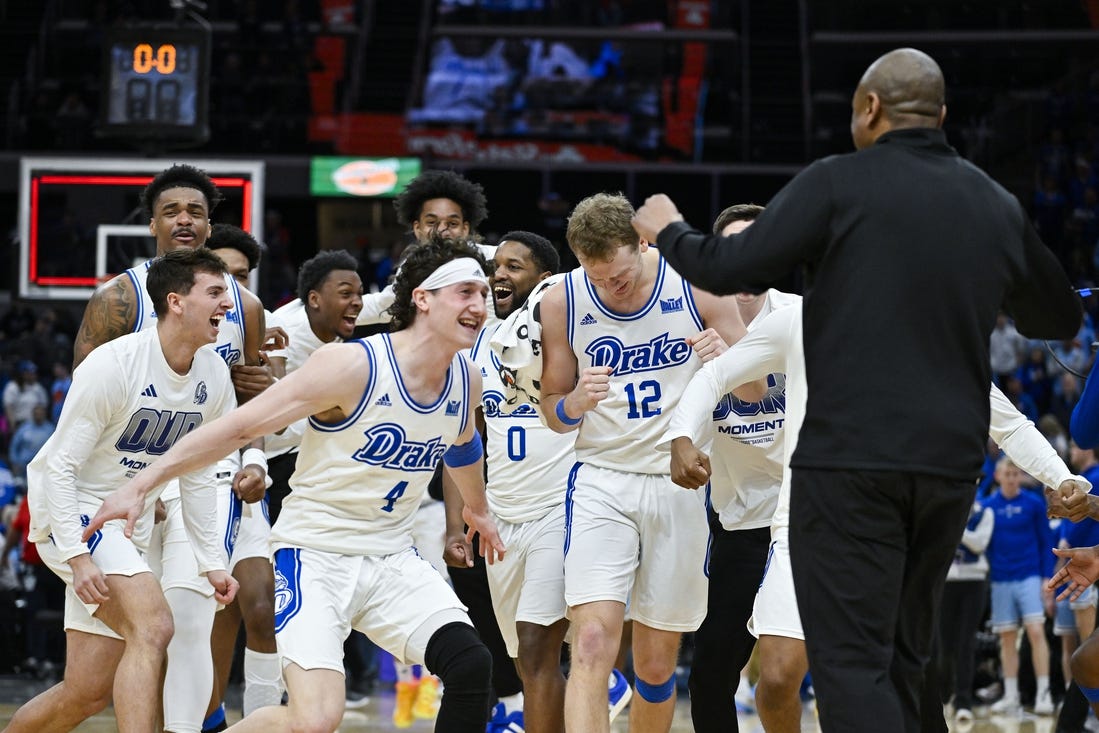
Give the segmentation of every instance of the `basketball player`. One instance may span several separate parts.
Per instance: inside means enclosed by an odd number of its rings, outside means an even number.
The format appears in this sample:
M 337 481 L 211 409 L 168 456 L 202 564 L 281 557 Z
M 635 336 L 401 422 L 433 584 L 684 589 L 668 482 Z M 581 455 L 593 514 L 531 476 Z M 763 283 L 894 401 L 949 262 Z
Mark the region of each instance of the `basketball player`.
M 708 530 L 704 497 L 680 491 L 670 482 L 667 453 L 654 450 L 681 392 L 706 355 L 738 339 L 745 331 L 737 310 L 715 297 L 689 287 L 631 227 L 632 207 L 622 195 L 596 194 L 579 203 L 570 217 L 566 236 L 581 265 L 546 293 L 541 303 L 543 348 L 541 406 L 547 424 L 557 432 L 578 431 L 575 447 L 578 464 L 570 476 L 567 500 L 565 593 L 573 628 L 572 661 L 566 694 L 565 719 L 568 730 L 608 731 L 606 684 L 616 657 L 627 597 L 634 623 L 633 644 L 636 695 L 631 706 L 631 730 L 668 731 L 674 714 L 675 668 L 681 632 L 696 630 L 705 615 L 707 584 L 704 570 Z
M 277 309 L 272 315 L 272 320 L 285 330 L 289 343 L 284 351 L 270 354 L 272 367 L 278 374 L 286 375 L 301 367 L 309 356 L 323 345 L 350 339 L 364 306 L 363 288 L 356 259 L 345 250 L 325 250 L 303 263 L 299 270 L 297 289 L 298 298 Z M 290 492 L 289 479 L 294 472 L 300 442 L 307 424 L 303 419 L 279 433 L 267 436 L 265 446 L 272 483 L 269 491 L 271 519 L 277 521 L 284 499 Z
M 414 513 L 437 462 L 443 458 L 461 493 L 470 530 L 480 531 L 489 563 L 505 553 L 484 498 L 482 445 L 472 417 L 482 389 L 480 377 L 458 351 L 471 347 L 485 319 L 488 265 L 472 246 L 443 240 L 414 248 L 395 281 L 394 332 L 320 348 L 299 370 L 164 456 L 162 469 L 126 484 L 88 525 L 91 532 L 114 514 L 136 520 L 144 495 L 156 484 L 244 444 L 254 436 L 275 432 L 301 418 L 310 417 L 285 510 L 271 530 L 276 570 L 276 634 L 289 694 L 289 706 L 261 708 L 231 729 L 241 731 L 336 730 L 344 714 L 342 644 L 352 626 L 406 663 L 424 663 L 442 678 L 445 687 L 436 728 L 460 733 L 484 731 L 491 660 L 453 591 L 411 545 L 410 529 Z
M 175 619 L 175 631 L 168 650 L 168 663 L 164 681 L 164 715 L 166 727 L 177 733 L 198 733 L 213 689 L 213 665 L 209 643 L 216 607 L 209 586 L 197 572 L 194 556 L 182 525 L 178 491 L 173 484 L 161 495 L 167 518 L 156 525 L 146 561 L 159 577 Z M 142 194 L 143 204 L 150 215 L 150 233 L 155 237 L 158 257 L 172 250 L 202 247 L 210 234 L 209 213 L 221 199 L 216 187 L 203 171 L 181 163 L 157 174 Z M 74 345 L 74 362 L 78 364 L 95 347 L 127 333 L 155 326 L 156 316 L 145 283 L 150 262 L 130 269 L 100 287 L 90 299 Z M 256 297 L 225 274 L 226 287 L 233 303 L 217 336 L 216 351 L 230 368 L 240 364 L 261 365 L 260 350 L 266 335 L 263 306 Z M 260 440 L 243 455 L 228 456 L 216 472 L 223 509 L 237 509 L 217 517 L 225 537 L 224 552 L 231 552 L 242 503 L 256 502 L 263 495 L 266 468 Z M 251 657 L 252 677 L 269 681 L 262 704 L 279 704 L 278 661 L 273 655 L 266 658 Z M 241 501 L 229 501 L 234 492 Z
M 488 216 L 487 203 L 482 186 L 453 171 L 428 170 L 415 177 L 394 201 L 398 221 L 407 227 L 417 242 L 424 242 L 434 235 L 462 239 L 475 239 L 478 228 Z M 523 686 L 504 640 L 495 615 L 487 578 L 487 568 L 480 554 L 474 553 L 472 567 L 451 564 L 446 569 L 456 593 L 468 610 L 470 617 L 493 656 L 493 684 L 496 698 L 505 704 L 508 714 L 521 712 L 523 708 Z M 397 665 L 397 700 L 394 711 L 394 722 L 402 728 L 410 723 L 416 712 L 427 712 L 432 688 L 416 689 L 420 684 L 411 670 Z M 439 509 L 434 499 L 428 495 L 422 511 L 428 514 Z M 493 247 L 478 243 L 478 248 L 486 259 L 493 258 Z M 490 325 L 496 320 L 491 301 L 485 325 Z M 434 496 L 439 496 L 441 489 L 438 483 L 433 483 Z M 432 482 L 440 482 L 442 477 L 438 472 Z M 419 526 L 426 525 L 422 518 Z
M 515 659 L 523 685 L 522 726 L 529 733 L 563 732 L 563 715 L 565 680 L 560 667 L 561 649 L 568 623 L 565 619 L 563 556 L 565 517 L 565 490 L 569 472 L 574 463 L 574 434 L 560 435 L 544 427 L 532 405 L 507 405 L 495 357 L 488 344 L 500 323 L 485 327 L 471 353 L 484 381 L 482 412 L 488 459 L 487 498 L 502 539 L 509 548 L 508 561 L 487 567 L 487 578 L 496 620 L 510 657 Z M 521 308 L 536 285 L 558 271 L 559 257 L 549 240 L 531 232 L 515 231 L 505 234 L 496 250 L 492 289 L 495 312 L 501 320 Z M 447 535 L 460 544 L 465 537 L 460 517 L 448 527 Z M 505 709 L 505 715 L 516 715 L 515 708 Z
M 777 504 L 782 475 L 782 452 L 784 443 L 785 377 L 780 373 L 767 374 L 768 390 L 764 399 L 748 404 L 726 393 L 712 410 L 713 468 L 709 499 L 716 516 L 710 523 L 711 541 L 708 562 L 709 585 L 706 617 L 695 634 L 695 650 L 688 683 L 691 700 L 691 715 L 696 733 L 735 733 L 738 729 L 735 699 L 740 670 L 747 664 L 757 640 L 746 630 L 757 590 L 763 578 L 768 553 L 771 519 Z M 725 299 L 735 304 L 749 332 L 770 313 L 779 308 L 801 305 L 801 297 L 770 289 L 760 294 L 738 293 Z M 714 220 L 714 232 L 726 236 L 747 229 L 764 208 L 752 204 L 729 206 Z
M 756 598 L 749 629 L 759 640 L 760 678 L 756 691 L 757 712 L 767 732 L 794 733 L 801 730 L 799 687 L 809 667 L 789 559 L 790 474 L 788 466 L 804 416 L 807 391 L 802 343 L 802 310 L 799 306 L 779 309 L 760 321 L 745 338 L 700 370 L 685 389 L 665 439 L 672 441 L 672 477 L 679 485 L 693 489 L 705 486 L 711 474 L 709 457 L 696 447 L 711 439 L 713 408 L 725 393 L 743 383 L 780 371 L 786 374 L 786 416 L 782 484 L 777 508 L 772 520 L 772 539 L 765 576 Z M 997 388 L 990 386 L 991 437 L 1010 456 L 1045 485 L 1061 487 L 1060 491 L 1088 493 L 1090 486 L 1084 478 L 1073 475 L 1039 431 L 1017 411 Z M 924 712 L 923 730 L 946 730 L 940 709 Z M 1051 510 L 1058 511 L 1051 499 Z
M 262 495 L 244 511 L 240 496 L 223 492 L 218 499 L 229 504 L 225 510 L 240 523 L 229 561 L 229 570 L 241 585 L 236 600 L 215 614 L 211 636 L 211 648 L 214 661 L 214 685 L 202 730 L 216 730 L 224 724 L 224 711 L 221 706 L 228 683 L 238 632 L 243 618 L 245 631 L 243 715 L 247 715 L 259 706 L 280 704 L 283 688 L 274 633 L 274 580 L 269 547 L 270 528 L 266 497 Z M 260 263 L 261 247 L 250 233 L 229 224 L 215 224 L 205 245 L 225 263 L 227 271 L 242 289 L 247 288 L 249 273 Z M 269 368 L 247 367 L 250 372 L 268 374 Z M 266 458 L 252 455 L 252 459 L 266 466 Z M 285 346 L 286 334 L 282 331 L 280 345 Z
M 221 261 L 205 250 L 185 250 L 157 259 L 148 271 L 148 285 L 158 317 L 157 327 L 119 338 L 92 353 L 76 371 L 57 430 L 28 468 L 31 534 L 46 565 L 67 583 L 65 618 L 67 653 L 64 680 L 19 708 L 6 730 L 12 733 L 67 731 L 113 702 L 120 732 L 146 733 L 156 728 L 160 674 L 174 622 L 159 585 L 141 555 L 150 540 L 155 490 L 135 514 L 137 529 L 124 535 L 120 523 L 110 523 L 83 541 L 80 533 L 104 497 L 159 458 L 179 436 L 231 409 L 234 392 L 225 366 L 211 349 L 200 348 L 214 342 L 232 303 L 226 292 Z M 213 461 L 197 465 L 179 480 L 186 490 L 181 514 L 200 569 L 219 602 L 231 602 L 238 587 L 219 554 Z

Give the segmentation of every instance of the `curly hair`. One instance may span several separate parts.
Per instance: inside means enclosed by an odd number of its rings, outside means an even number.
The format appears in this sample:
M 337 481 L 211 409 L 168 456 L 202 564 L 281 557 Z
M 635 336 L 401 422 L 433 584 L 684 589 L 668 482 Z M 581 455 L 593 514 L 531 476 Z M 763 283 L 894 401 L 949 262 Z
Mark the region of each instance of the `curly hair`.
M 523 244 L 530 251 L 533 262 L 540 271 L 548 271 L 556 274 L 560 268 L 560 257 L 554 245 L 546 238 L 531 232 L 519 230 L 514 230 L 508 232 L 501 237 L 500 242 L 513 241 Z
M 234 249 L 242 253 L 247 259 L 249 272 L 259 264 L 261 257 L 262 247 L 250 233 L 234 225 L 218 223 L 214 225 L 205 245 L 207 249 L 216 250 L 225 248 Z
M 415 178 L 394 201 L 398 220 L 401 224 L 409 226 L 419 218 L 424 202 L 435 199 L 448 199 L 453 201 L 461 208 L 464 219 L 469 223 L 471 230 L 475 230 L 488 216 L 487 204 L 483 187 L 452 171 L 439 170 L 437 171 L 425 171 Z
M 630 223 L 635 212 L 633 207 L 621 192 L 613 194 L 599 193 L 582 200 L 569 216 L 566 235 L 570 249 L 578 256 L 589 260 L 606 261 L 613 259 L 619 247 L 630 245 L 638 248 L 640 239 Z
M 299 270 L 297 289 L 297 296 L 304 303 L 308 301 L 309 293 L 320 288 L 322 283 L 332 271 L 343 270 L 358 271 L 359 264 L 355 257 L 345 250 L 324 250 L 302 264 Z
M 765 207 L 759 205 L 758 204 L 738 204 L 730 206 L 723 210 L 715 220 L 713 227 L 713 233 L 720 235 L 723 229 L 733 222 L 742 221 L 754 221 L 763 211 Z
M 458 258 L 467 257 L 475 259 L 481 266 L 486 275 L 490 278 L 495 268 L 494 264 L 483 256 L 475 243 L 470 240 L 445 238 L 434 233 L 428 241 L 411 245 L 405 252 L 406 256 L 393 284 L 395 300 L 388 310 L 392 317 L 392 330 L 397 331 L 409 327 L 414 321 L 417 311 L 412 299 L 412 291 L 438 268 L 445 263 Z
M 191 188 L 200 191 L 206 199 L 209 212 L 213 211 L 223 198 L 216 186 L 204 171 L 186 164 L 176 164 L 158 174 L 146 187 L 141 196 L 141 202 L 146 214 L 152 218 L 157 198 L 165 190 L 177 187 Z

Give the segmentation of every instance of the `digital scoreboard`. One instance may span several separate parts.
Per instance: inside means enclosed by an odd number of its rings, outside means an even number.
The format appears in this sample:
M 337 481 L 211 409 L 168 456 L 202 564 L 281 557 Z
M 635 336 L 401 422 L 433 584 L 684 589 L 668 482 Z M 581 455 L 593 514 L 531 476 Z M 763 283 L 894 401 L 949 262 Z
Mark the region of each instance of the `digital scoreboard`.
M 139 141 L 160 140 L 186 142 L 203 142 L 209 137 L 208 102 L 210 55 L 210 33 L 205 28 L 153 25 L 117 27 L 108 33 L 104 47 L 104 82 L 101 102 L 100 133 L 112 137 L 127 137 Z

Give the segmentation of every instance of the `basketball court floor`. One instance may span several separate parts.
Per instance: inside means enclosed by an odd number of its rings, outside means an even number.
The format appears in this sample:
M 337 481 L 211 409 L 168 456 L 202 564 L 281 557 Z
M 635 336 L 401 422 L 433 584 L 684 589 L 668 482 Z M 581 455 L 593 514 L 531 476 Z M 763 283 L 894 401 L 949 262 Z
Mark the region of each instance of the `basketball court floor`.
M 399 729 L 392 725 L 393 693 L 379 688 L 369 698 L 368 702 L 358 709 L 348 710 L 339 731 L 343 733 L 387 733 L 400 730 L 425 733 L 433 730 L 433 721 L 416 721 L 411 728 Z M 978 717 L 974 723 L 962 727 L 951 725 L 951 730 L 960 733 L 1054 733 L 1055 721 L 1053 717 L 1036 717 L 1025 714 L 1021 717 Z M 14 677 L 1 677 L 0 682 L 0 727 L 6 725 L 19 704 L 45 688 L 45 683 Z M 117 733 L 112 710 L 108 710 L 76 728 L 77 733 Z M 686 697 L 680 697 L 671 733 L 688 733 L 692 731 L 689 703 Z M 763 733 L 763 728 L 756 716 L 743 714 L 739 719 L 741 733 Z M 812 703 L 804 708 L 802 731 L 809 733 L 819 731 Z M 629 729 L 625 711 L 612 726 L 613 733 L 624 733 Z M 239 712 L 230 711 L 229 722 L 239 719 Z

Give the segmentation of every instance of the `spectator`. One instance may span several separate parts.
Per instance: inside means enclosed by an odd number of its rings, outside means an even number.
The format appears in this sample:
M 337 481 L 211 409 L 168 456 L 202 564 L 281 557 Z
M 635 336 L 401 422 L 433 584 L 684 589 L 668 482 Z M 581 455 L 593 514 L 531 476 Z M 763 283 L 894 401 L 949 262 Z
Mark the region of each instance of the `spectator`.
M 64 402 L 72 383 L 72 377 L 68 364 L 63 361 L 56 361 L 53 366 L 54 380 L 50 390 L 51 398 L 51 421 L 56 424 L 59 419 Z
M 1049 683 L 1049 650 L 1044 631 L 1044 616 L 1052 611 L 1053 596 L 1044 586 L 1053 571 L 1053 557 L 1048 549 L 1054 545 L 1046 515 L 1045 502 L 1036 494 L 1021 490 L 1022 473 L 1009 458 L 1003 457 L 996 465 L 996 479 L 1000 488 L 984 503 L 995 515 L 992 537 L 987 550 L 991 583 L 991 630 L 1000 635 L 1004 688 L 1003 698 L 991 707 L 995 713 L 1013 713 L 1020 709 L 1018 686 L 1019 655 L 1016 647 L 1020 622 L 1024 627 L 1032 649 L 1032 660 L 1037 681 L 1037 696 L 1033 711 L 1046 716 L 1053 712 Z
M 988 597 L 988 581 L 989 565 L 984 553 L 991 539 L 995 520 L 994 512 L 979 502 L 975 502 L 947 578 L 942 599 L 940 627 L 940 681 L 943 685 L 942 698 L 945 702 L 952 697 L 957 721 L 972 720 L 973 690 L 975 659 L 975 637 L 979 620 L 983 617 Z
M 37 380 L 37 368 L 33 361 L 24 360 L 19 363 L 16 377 L 10 381 L 4 389 L 2 398 L 5 415 L 11 430 L 16 430 L 21 423 L 31 418 L 34 407 L 39 405 L 48 406 L 50 401 L 45 389 Z
M 1051 414 L 1045 414 L 1040 418 L 1036 424 L 1038 429 L 1062 459 L 1067 461 L 1069 458 L 1069 439 L 1067 433 L 1067 429 L 1062 426 L 1055 416 Z
M 45 566 L 38 553 L 36 545 L 28 540 L 30 517 L 28 502 L 25 497 L 20 501 L 16 515 L 5 536 L 3 546 L 0 550 L 0 572 L 10 567 L 11 552 L 18 544 L 23 576 L 32 575 L 33 582 L 23 581 L 28 589 L 24 611 L 26 620 L 26 660 L 23 666 L 44 677 L 63 662 L 62 651 L 58 643 L 51 644 L 52 629 L 58 621 L 44 619 L 42 611 L 53 611 L 60 615 L 65 606 L 65 586 L 63 581 Z
M 25 485 L 26 475 L 26 467 L 53 433 L 54 429 L 54 424 L 48 420 L 47 405 L 34 405 L 31 419 L 23 422 L 15 431 L 10 445 L 9 454 L 16 479 L 20 481 Z
M 1045 351 L 1040 345 L 1030 349 L 1024 362 L 1017 371 L 1023 391 L 1030 396 L 1040 414 L 1048 411 L 1052 390 L 1052 382 L 1047 368 Z
M 1 457 L 0 460 L 0 508 L 8 505 L 15 499 L 16 493 L 16 484 L 14 475 L 9 466 Z
M 1080 397 L 1080 380 L 1074 375 L 1066 372 L 1061 375 L 1058 385 L 1059 389 L 1055 391 L 1051 404 L 1050 412 L 1054 415 L 1060 424 L 1067 429 L 1070 423 L 1072 412 Z
M 1004 376 L 1002 390 L 1015 407 L 1022 413 L 1032 422 L 1037 423 L 1039 416 L 1038 408 L 1031 396 L 1024 391 L 1020 379 L 1015 374 Z
M 1004 313 L 1000 313 L 997 318 L 996 325 L 990 337 L 990 357 L 992 370 L 997 386 L 1003 387 L 1003 378 L 1015 372 L 1019 366 L 1025 349 L 1028 343 L 1026 338 L 1019 334 L 1014 325 Z

